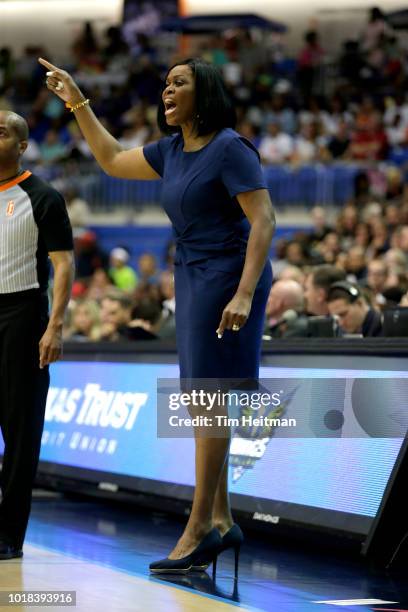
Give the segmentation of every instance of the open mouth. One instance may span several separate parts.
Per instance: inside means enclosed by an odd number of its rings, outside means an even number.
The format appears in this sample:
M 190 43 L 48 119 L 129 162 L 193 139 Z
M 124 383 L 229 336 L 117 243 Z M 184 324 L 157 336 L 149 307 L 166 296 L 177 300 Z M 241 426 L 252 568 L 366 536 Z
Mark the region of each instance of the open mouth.
M 171 100 L 167 100 L 164 100 L 165 110 L 165 115 L 167 116 L 174 112 L 176 108 L 176 104 Z

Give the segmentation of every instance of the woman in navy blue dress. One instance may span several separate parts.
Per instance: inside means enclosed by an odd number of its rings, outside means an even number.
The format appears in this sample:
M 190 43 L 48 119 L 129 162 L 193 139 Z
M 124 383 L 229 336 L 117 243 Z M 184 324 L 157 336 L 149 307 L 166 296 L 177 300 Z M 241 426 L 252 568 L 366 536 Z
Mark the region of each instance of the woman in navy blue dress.
M 163 205 L 172 223 L 177 247 L 175 261 L 176 327 L 181 379 L 191 381 L 195 379 L 214 379 L 221 381 L 258 378 L 260 349 L 266 303 L 272 279 L 268 253 L 275 225 L 274 214 L 256 150 L 250 142 L 234 131 L 235 114 L 219 72 L 201 59 L 178 63 L 169 70 L 158 109 L 158 125 L 167 136 L 147 146 L 125 151 L 97 120 L 84 96 L 68 74 L 44 60 L 39 61 L 49 69 L 47 86 L 72 108 L 81 129 L 98 163 L 111 176 L 132 179 L 163 179 Z M 234 547 L 238 553 L 242 538 L 239 527 L 233 523 L 228 499 L 228 437 L 196 437 L 196 485 L 191 513 L 183 534 L 168 557 L 149 566 L 152 572 L 186 572 L 192 569 L 205 568 L 224 549 Z

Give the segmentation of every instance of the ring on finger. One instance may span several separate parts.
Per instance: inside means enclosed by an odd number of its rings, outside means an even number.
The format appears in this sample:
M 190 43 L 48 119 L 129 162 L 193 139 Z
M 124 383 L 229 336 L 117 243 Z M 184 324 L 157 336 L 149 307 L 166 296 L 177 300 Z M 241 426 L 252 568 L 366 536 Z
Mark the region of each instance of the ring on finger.
M 232 330 L 234 331 L 238 331 L 240 330 L 240 326 L 239 325 L 235 323 L 234 325 L 233 323 Z

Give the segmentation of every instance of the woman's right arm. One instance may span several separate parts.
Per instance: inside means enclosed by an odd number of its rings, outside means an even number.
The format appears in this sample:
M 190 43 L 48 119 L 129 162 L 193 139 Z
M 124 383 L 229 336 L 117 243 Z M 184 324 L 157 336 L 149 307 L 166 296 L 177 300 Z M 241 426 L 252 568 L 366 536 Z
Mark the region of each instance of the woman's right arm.
M 108 175 L 119 178 L 146 180 L 153 180 L 161 178 L 145 159 L 142 146 L 128 150 L 124 150 L 116 139 L 108 132 L 97 118 L 88 104 L 83 106 L 74 112 L 77 121 L 82 133 L 99 165 Z M 72 78 L 67 72 L 56 67 L 40 57 L 39 62 L 48 69 L 47 76 L 47 88 L 67 103 L 73 106 L 86 99 Z

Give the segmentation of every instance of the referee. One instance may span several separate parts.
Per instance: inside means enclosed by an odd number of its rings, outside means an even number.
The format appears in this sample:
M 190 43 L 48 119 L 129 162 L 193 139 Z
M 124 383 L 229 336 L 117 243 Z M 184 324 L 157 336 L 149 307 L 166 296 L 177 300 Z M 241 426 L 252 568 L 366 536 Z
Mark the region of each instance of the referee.
M 0 559 L 9 559 L 22 556 L 22 547 L 30 512 L 32 489 L 38 462 L 49 381 L 48 364 L 57 360 L 61 352 L 64 311 L 69 300 L 74 273 L 72 231 L 62 196 L 39 178 L 20 167 L 20 159 L 27 147 L 28 129 L 26 121 L 17 114 L 7 111 L 0 111 L 0 425 L 5 445 L 1 476 L 0 533 Z M 49 319 L 47 292 L 50 257 L 54 269 L 53 302 Z

